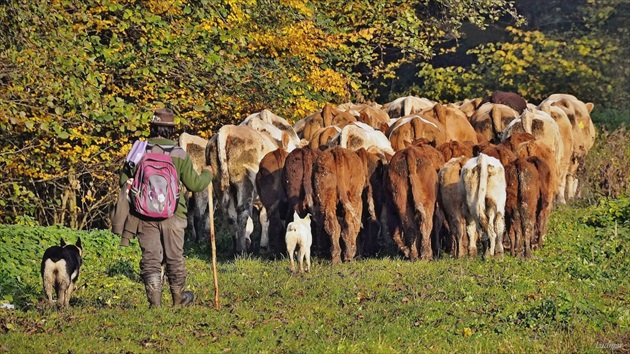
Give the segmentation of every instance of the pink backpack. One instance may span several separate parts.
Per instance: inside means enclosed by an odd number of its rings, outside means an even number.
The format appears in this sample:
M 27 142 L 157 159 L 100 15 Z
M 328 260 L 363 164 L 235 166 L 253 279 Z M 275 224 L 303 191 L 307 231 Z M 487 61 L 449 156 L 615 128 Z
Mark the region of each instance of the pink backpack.
M 147 150 L 136 165 L 137 167 L 131 187 L 130 194 L 130 200 L 132 205 L 138 213 L 150 218 L 161 219 L 165 219 L 173 216 L 177 208 L 179 197 L 179 181 L 176 169 L 170 154 L 174 146 L 170 148 L 157 145 L 165 153 L 157 153 L 151 152 L 152 145 L 147 145 Z

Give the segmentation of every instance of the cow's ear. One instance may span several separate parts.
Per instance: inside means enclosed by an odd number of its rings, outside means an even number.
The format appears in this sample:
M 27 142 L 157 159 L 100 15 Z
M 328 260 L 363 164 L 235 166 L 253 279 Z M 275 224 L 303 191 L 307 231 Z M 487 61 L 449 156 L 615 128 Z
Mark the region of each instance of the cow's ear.
M 66 243 L 64 239 L 62 237 L 60 240 L 60 246 L 63 247 L 67 244 Z
M 589 113 L 589 115 L 592 111 L 594 107 L 594 104 L 591 102 L 589 102 L 585 104 L 587 109 Z
M 81 243 L 81 239 L 79 236 L 76 243 L 76 245 L 78 248 L 82 248 Z

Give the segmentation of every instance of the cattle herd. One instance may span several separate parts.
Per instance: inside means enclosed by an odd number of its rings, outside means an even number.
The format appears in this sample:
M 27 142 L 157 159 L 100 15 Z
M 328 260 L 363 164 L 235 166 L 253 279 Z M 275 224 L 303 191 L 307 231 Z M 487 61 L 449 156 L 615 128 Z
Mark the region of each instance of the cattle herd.
M 508 253 L 518 257 L 530 257 L 533 250 L 541 247 L 546 234 L 548 217 L 553 207 L 575 197 L 578 190 L 577 172 L 594 142 L 596 133 L 590 117 L 593 105 L 568 94 L 553 94 L 535 106 L 514 93 L 496 92 L 487 98 L 444 104 L 413 96 L 402 97 L 382 105 L 376 103 L 325 105 L 321 110 L 293 124 L 267 110 L 250 115 L 240 125 L 225 125 L 208 141 L 185 133 L 180 136 L 180 145 L 190 153 L 197 166 L 211 165 L 215 172 L 213 187 L 217 207 L 232 229 L 235 253 L 252 252 L 251 236 L 254 229 L 253 210 L 257 208 L 261 227 L 260 249 L 274 255 L 286 255 L 285 228 L 298 214 L 301 219 L 311 214 L 312 251 L 337 263 L 377 254 L 386 240 L 392 240 L 402 255 L 411 260 L 430 260 L 446 253 L 455 257 L 476 256 L 480 246 L 485 257 Z M 189 223 L 197 235 L 208 234 L 207 193 L 192 195 Z

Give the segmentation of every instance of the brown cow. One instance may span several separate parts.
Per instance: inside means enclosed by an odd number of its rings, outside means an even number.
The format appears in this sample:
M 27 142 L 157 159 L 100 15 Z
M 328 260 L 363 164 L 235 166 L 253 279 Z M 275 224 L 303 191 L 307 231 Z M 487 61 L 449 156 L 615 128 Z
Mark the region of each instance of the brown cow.
M 284 242 L 284 232 L 285 218 L 287 211 L 287 197 L 283 181 L 283 170 L 286 159 L 289 153 L 284 148 L 280 148 L 266 154 L 260 162 L 258 171 L 255 182 L 258 195 L 263 206 L 261 210 L 261 233 L 260 248 L 261 252 L 270 251 L 273 256 L 278 256 L 286 250 L 286 246 Z
M 389 122 L 390 118 L 386 111 L 379 104 L 371 102 L 371 103 L 356 104 L 350 103 L 342 104 L 337 107 L 340 110 L 349 112 L 357 118 L 357 121 L 367 124 L 372 127 L 385 133 L 389 126 Z
M 403 117 L 394 122 L 390 127 L 386 135 L 390 141 L 392 148 L 396 151 L 404 149 L 410 143 L 418 139 L 426 139 L 434 143 L 436 147 L 447 141 L 446 131 L 443 125 L 438 121 L 432 118 L 425 118 L 418 115 L 411 116 Z
M 385 195 L 383 183 L 385 168 L 390 157 L 379 149 L 374 147 L 367 149 L 362 148 L 356 151 L 357 154 L 365 164 L 367 175 L 367 184 L 363 194 L 363 208 L 362 223 L 363 227 L 358 242 L 358 251 L 361 255 L 370 256 L 374 255 L 380 250 L 384 232 L 381 221 L 385 213 L 385 206 L 383 202 Z
M 538 173 L 539 185 L 539 191 L 540 191 L 536 213 L 536 230 L 532 239 L 531 244 L 532 249 L 536 249 L 542 247 L 543 239 L 546 235 L 548 218 L 550 214 L 550 205 L 552 205 L 553 195 L 550 186 L 552 179 L 552 173 L 547 164 L 544 160 L 537 156 L 532 156 L 527 158 L 527 161 L 535 165 Z
M 392 158 L 385 174 L 385 185 L 388 191 L 391 210 L 388 214 L 389 233 L 400 250 L 404 255 L 412 260 L 422 259 L 430 261 L 433 257 L 433 250 L 431 241 L 433 226 L 433 216 L 437 199 L 437 171 L 442 165 L 438 166 L 428 158 L 424 150 L 431 148 L 426 145 L 421 146 L 411 145 L 406 148 L 397 152 Z M 441 154 L 434 149 L 437 155 L 443 160 Z
M 513 133 L 505 142 L 518 156 L 527 157 L 536 156 L 542 159 L 547 165 L 552 174 L 549 185 L 549 192 L 552 193 L 551 201 L 549 206 L 550 210 L 553 206 L 553 197 L 558 193 L 559 182 L 556 164 L 556 157 L 549 146 L 543 142 L 534 138 L 530 133 Z
M 294 211 L 298 213 L 302 219 L 309 213 L 314 217 L 311 220 L 311 228 L 313 235 L 313 247 L 315 253 L 321 255 L 327 253 L 329 246 L 329 241 L 323 238 L 323 226 L 315 222 L 316 209 L 314 205 L 313 180 L 313 167 L 316 160 L 320 153 L 320 149 L 314 149 L 308 146 L 293 150 L 286 158 L 283 173 L 283 181 L 284 187 L 287 197 L 287 213 L 284 220 L 288 223 L 292 221 L 292 216 Z
M 522 97 L 514 92 L 494 91 L 492 94 L 483 100 L 482 104 L 487 102 L 492 103 L 505 105 L 513 109 L 520 114 L 527 108 L 527 101 Z
M 465 156 L 469 158 L 473 157 L 473 150 L 471 146 L 458 141 L 450 141 L 437 147 L 437 150 L 442 153 L 443 157 L 444 157 L 444 161 L 448 161 L 453 158 L 457 158 L 461 156 Z
M 518 156 L 511 150 L 503 144 L 496 145 L 490 144 L 480 149 L 479 152 L 498 159 L 501 163 L 501 164 L 505 166 L 513 161 L 517 159 Z
M 505 165 L 506 185 L 506 202 L 505 209 L 506 225 L 509 237 L 506 236 L 504 244 L 509 247 L 513 256 L 529 258 L 531 255 L 531 243 L 535 236 L 536 226 L 537 209 L 540 195 L 539 178 L 538 171 L 535 164 L 528 162 L 524 157 L 519 157 L 511 163 Z
M 327 127 L 323 127 L 315 131 L 312 135 L 310 140 L 308 144 L 312 149 L 326 150 L 333 139 L 337 137 L 341 131 L 341 128 L 334 126 L 329 126 Z
M 331 256 L 333 264 L 342 263 L 340 237 L 343 241 L 345 249 L 344 261 L 352 261 L 356 254 L 357 248 L 356 242 L 360 230 L 363 207 L 362 202 L 362 193 L 366 183 L 366 172 L 364 164 L 356 153 L 348 149 L 337 146 L 322 152 L 315 162 L 313 173 L 314 199 L 317 222 L 323 224 L 326 233 L 331 239 Z
M 468 118 L 464 112 L 457 108 L 449 105 L 437 104 L 430 108 L 422 111 L 417 114 L 425 118 L 431 118 L 440 122 L 445 129 L 446 133 L 446 141 L 450 141 L 453 140 L 462 142 L 469 141 L 475 144 L 477 143 L 477 135 Z
M 301 130 L 302 138 L 310 141 L 314 133 L 319 129 L 324 127 L 335 126 L 341 128 L 350 123 L 357 121 L 356 117 L 348 112 L 338 110 L 331 104 L 326 104 L 321 111 L 313 114 L 306 118 Z
M 558 180 L 556 171 L 555 158 L 551 152 L 551 150 L 546 144 L 534 139 L 532 135 L 527 133 L 515 133 L 505 142 L 514 148 L 517 155 L 522 157 L 531 158 L 531 162 L 535 164 L 538 170 L 541 193 L 539 200 L 539 210 L 537 212 L 537 217 L 538 221 L 536 235 L 536 242 L 532 242 L 532 248 L 537 248 L 546 234 L 546 223 L 553 207 L 553 199 L 557 192 L 558 184 Z

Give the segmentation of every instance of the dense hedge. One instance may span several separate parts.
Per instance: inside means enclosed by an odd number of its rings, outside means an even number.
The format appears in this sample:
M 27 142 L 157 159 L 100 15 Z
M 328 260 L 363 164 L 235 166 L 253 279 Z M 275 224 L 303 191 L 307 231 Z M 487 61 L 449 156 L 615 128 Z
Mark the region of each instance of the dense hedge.
M 517 44 L 507 49 L 507 45 L 485 46 L 470 54 L 484 60 L 482 65 L 464 68 L 432 68 L 425 64 L 448 47 L 450 39 L 462 37 L 462 24 L 468 22 L 482 27 L 499 20 L 520 24 L 512 3 L 506 0 L 427 1 L 308 1 L 282 0 L 277 2 L 193 0 L 162 1 L 102 0 L 27 2 L 13 0 L 0 7 L 0 21 L 4 24 L 0 39 L 0 130 L 3 136 L 0 148 L 0 169 L 6 172 L 0 186 L 0 222 L 11 223 L 29 219 L 44 225 L 61 224 L 76 228 L 99 228 L 108 226 L 108 209 L 116 196 L 116 173 L 131 141 L 146 134 L 146 125 L 153 109 L 164 106 L 174 108 L 182 130 L 209 137 L 223 124 L 233 123 L 266 108 L 294 122 L 331 102 L 337 103 L 367 99 L 381 101 L 404 94 L 406 88 L 394 91 L 391 83 L 399 80 L 404 68 L 412 67 L 422 87 L 416 93 L 433 99 L 455 100 L 484 94 L 493 88 L 490 81 L 527 94 L 530 87 L 534 98 L 559 90 L 546 77 L 572 83 L 571 92 L 586 100 L 599 99 L 615 88 L 601 68 L 614 58 L 616 42 L 582 41 L 567 49 L 562 41 L 552 42 L 563 48 L 548 57 L 527 56 L 523 49 L 529 45 L 519 39 L 534 36 L 542 51 L 551 39 L 514 30 Z M 509 68 L 497 59 L 502 50 L 517 62 Z M 556 59 L 576 70 L 552 71 Z M 519 71 L 542 70 L 537 81 Z M 496 78 L 511 78 L 514 87 Z

